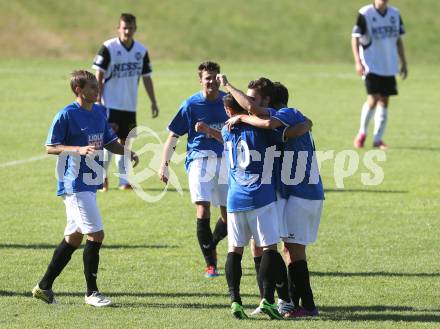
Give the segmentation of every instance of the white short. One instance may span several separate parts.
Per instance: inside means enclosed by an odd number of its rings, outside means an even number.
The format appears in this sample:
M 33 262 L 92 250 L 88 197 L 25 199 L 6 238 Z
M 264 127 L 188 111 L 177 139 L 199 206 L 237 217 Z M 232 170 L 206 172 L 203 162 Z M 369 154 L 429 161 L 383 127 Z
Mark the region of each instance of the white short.
M 97 232 L 103 230 L 103 226 L 96 201 L 96 193 L 90 192 L 79 192 L 72 194 L 67 194 L 63 196 L 64 203 L 66 208 L 67 222 L 64 233 L 64 235 L 69 235 L 75 232 L 79 232 L 83 234 L 88 234 Z
M 254 238 L 256 245 L 260 247 L 271 246 L 269 245 L 277 244 L 280 240 L 278 225 L 278 215 L 275 203 L 274 202 L 262 207 L 254 210 L 229 213 L 228 212 L 227 217 L 228 240 L 229 246 L 238 247 L 242 247 L 246 246 L 251 238 Z
M 205 201 L 210 202 L 214 207 L 222 206 L 226 206 L 228 186 L 227 184 L 228 180 L 228 169 L 226 161 L 220 157 L 205 157 L 203 158 L 195 158 L 190 164 L 188 172 L 189 189 L 190 191 L 192 204 L 199 201 Z
M 287 228 L 288 237 L 282 238 L 284 242 L 301 244 L 302 245 L 309 245 L 316 241 L 323 205 L 323 200 L 311 200 L 290 196 L 286 203 L 284 213 L 284 221 Z
M 287 200 L 283 198 L 277 193 L 277 201 L 275 202 L 278 214 L 278 218 L 279 236 L 282 237 L 287 237 L 287 228 L 286 223 L 284 220 L 284 213 L 285 207 Z

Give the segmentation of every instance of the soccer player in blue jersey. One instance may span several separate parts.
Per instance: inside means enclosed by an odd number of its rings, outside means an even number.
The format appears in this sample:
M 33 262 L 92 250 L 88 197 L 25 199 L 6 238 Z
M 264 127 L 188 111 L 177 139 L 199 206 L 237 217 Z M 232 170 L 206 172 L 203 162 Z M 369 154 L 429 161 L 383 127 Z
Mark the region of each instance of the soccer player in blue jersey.
M 58 181 L 57 195 L 62 197 L 66 208 L 67 222 L 64 233 L 64 238 L 55 250 L 50 263 L 42 279 L 32 290 L 33 297 L 44 301 L 49 304 L 56 303 L 52 287 L 55 280 L 70 260 L 73 253 L 80 245 L 84 235 L 88 235 L 83 254 L 84 272 L 87 285 L 87 291 L 85 297 L 85 303 L 96 307 L 104 307 L 110 305 L 111 301 L 100 293 L 96 283 L 99 261 L 99 253 L 104 237 L 103 225 L 96 202 L 96 190 L 102 186 L 103 174 L 102 162 L 96 155 L 105 148 L 114 153 L 124 155 L 124 147 L 117 141 L 117 137 L 106 121 L 104 106 L 94 104 L 98 93 L 98 83 L 94 75 L 88 71 L 80 70 L 72 73 L 70 85 L 76 97 L 76 101 L 68 105 L 55 116 L 46 141 L 47 154 L 59 155 L 57 163 Z M 137 164 L 139 159 L 135 153 L 131 152 L 131 159 Z
M 248 318 L 243 308 L 240 293 L 240 282 L 242 274 L 241 261 L 244 248 L 253 236 L 257 246 L 263 248 L 261 263 L 259 274 L 263 283 L 263 296 L 259 308 L 272 319 L 283 319 L 274 302 L 274 297 L 277 269 L 280 265 L 278 258 L 282 258 L 277 251 L 277 244 L 280 240 L 277 209 L 275 205 L 276 199 L 276 191 L 271 178 L 273 169 L 265 166 L 268 157 L 273 157 L 269 152 L 274 152 L 274 148 L 267 148 L 280 140 L 281 136 L 274 131 L 258 129 L 248 125 L 236 125 L 229 132 L 226 126 L 222 129 L 222 133 L 229 164 L 229 185 L 227 202 L 228 220 L 228 241 L 229 246 L 225 269 L 231 300 L 231 310 L 233 315 L 239 319 Z M 230 116 L 246 113 L 229 93 L 224 98 L 225 107 Z
M 167 184 L 169 175 L 168 168 L 179 137 L 187 133 L 187 155 L 185 163 L 185 168 L 188 174 L 189 187 L 192 201 L 196 205 L 197 238 L 206 263 L 205 276 L 210 277 L 218 276 L 216 261 L 216 246 L 227 234 L 226 214 L 227 176 L 227 168 L 222 160 L 223 144 L 209 134 L 196 130 L 197 123 L 202 121 L 213 129 L 220 130 L 228 118 L 224 109 L 222 100 L 224 93 L 220 91 L 216 76 L 220 71 L 219 65 L 215 62 L 207 61 L 199 65 L 198 70 L 200 83 L 203 89 L 184 101 L 179 110 L 168 126 L 169 135 L 164 145 L 162 160 L 159 175 L 160 180 Z M 211 212 L 210 205 L 220 206 L 221 215 L 216 224 L 214 232 L 212 232 L 210 225 Z
M 311 287 L 306 257 L 306 246 L 316 241 L 324 199 L 324 194 L 322 182 L 318 169 L 316 158 L 315 147 L 311 132 L 305 134 L 292 139 L 285 139 L 281 173 L 282 195 L 287 199 L 284 212 L 284 222 L 287 227 L 287 236 L 283 238 L 287 256 L 289 281 L 294 289 L 293 295 L 295 304 L 298 307 L 301 299 L 301 306 L 287 313 L 285 317 L 292 318 L 318 315 L 318 310 L 315 305 Z M 285 129 L 307 120 L 297 109 L 287 108 L 288 98 L 288 90 L 281 83 L 275 83 L 274 102 L 279 110 L 271 114 L 270 118 L 262 119 L 255 116 L 241 116 L 236 118 L 234 124 L 238 122 L 244 122 L 260 128 L 273 129 Z M 222 82 L 242 106 L 253 113 L 261 115 L 268 115 L 271 111 L 258 105 L 237 89 L 228 83 L 225 77 Z

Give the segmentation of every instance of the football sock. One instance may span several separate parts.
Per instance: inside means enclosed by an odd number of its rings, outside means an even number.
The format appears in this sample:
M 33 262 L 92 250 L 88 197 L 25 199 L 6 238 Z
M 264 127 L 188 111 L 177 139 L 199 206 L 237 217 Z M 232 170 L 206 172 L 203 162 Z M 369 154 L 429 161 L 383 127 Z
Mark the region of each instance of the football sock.
M 203 219 L 197 219 L 197 236 L 199 244 L 207 266 L 215 266 L 215 261 L 213 253 L 213 239 L 212 232 L 210 226 L 210 218 L 205 218 Z
M 262 256 L 258 256 L 260 257 L 254 257 L 254 262 L 256 274 L 256 278 L 259 289 L 260 294 L 260 298 L 263 298 L 263 283 L 259 274 L 261 264 Z
M 42 279 L 39 283 L 39 287 L 44 290 L 51 289 L 54 281 L 58 275 L 59 275 L 70 260 L 73 253 L 77 248 L 72 246 L 66 242 L 64 238 L 61 242 L 57 247 L 54 252 L 50 263 Z
M 214 248 L 216 247 L 219 242 L 227 236 L 227 222 L 225 221 L 220 217 L 217 222 L 213 233 L 213 242 Z
M 278 264 L 277 256 L 278 252 L 274 250 L 264 250 L 263 253 L 259 273 L 261 277 L 263 284 L 263 296 L 270 304 L 274 303 L 275 284 L 277 273 L 276 269 Z
M 115 154 L 116 165 L 117 165 L 119 175 L 124 175 L 125 178 L 121 177 L 119 177 L 119 185 L 125 185 L 129 184 L 128 180 L 126 179 L 127 171 L 126 166 L 125 168 L 124 156 L 122 155 Z
M 368 129 L 368 125 L 375 111 L 374 109 L 370 109 L 370 108 L 367 102 L 365 102 L 362 107 L 360 122 L 360 126 L 359 133 L 366 134 L 367 134 Z
M 388 112 L 387 108 L 377 106 L 374 120 L 375 124 L 374 129 L 374 143 L 379 143 L 382 139 L 386 126 L 388 116 Z
M 96 284 L 99 261 L 99 251 L 101 247 L 102 243 L 93 241 L 87 240 L 84 249 L 83 253 L 84 273 L 87 285 L 87 296 L 90 296 L 94 291 L 98 291 L 97 282 Z
M 282 257 L 278 252 L 275 257 L 276 257 L 278 263 L 277 268 L 276 285 L 276 289 L 278 296 L 278 298 L 282 299 L 283 301 L 290 302 L 291 300 L 289 294 L 288 284 L 287 271 L 286 265 Z
M 236 302 L 242 304 L 240 293 L 240 282 L 242 274 L 242 269 L 241 265 L 242 255 L 234 252 L 229 252 L 227 256 L 225 267 L 225 272 L 231 300 L 231 303 Z
M 307 310 L 314 310 L 315 306 L 312 290 L 310 285 L 310 281 L 308 268 L 306 260 L 301 260 L 293 263 L 293 274 L 294 284 L 299 297 L 300 297 L 302 306 Z
M 299 298 L 298 293 L 294 284 L 294 277 L 293 279 L 294 273 L 293 265 L 291 262 L 288 266 L 288 273 L 289 291 L 291 300 L 294 304 L 295 308 L 298 308 L 299 306 Z

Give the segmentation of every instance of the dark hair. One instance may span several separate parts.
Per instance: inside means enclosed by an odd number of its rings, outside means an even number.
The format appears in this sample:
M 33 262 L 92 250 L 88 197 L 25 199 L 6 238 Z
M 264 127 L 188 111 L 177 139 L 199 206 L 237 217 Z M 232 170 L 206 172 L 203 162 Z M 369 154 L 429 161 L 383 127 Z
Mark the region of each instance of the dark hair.
M 120 17 L 119 22 L 122 21 L 126 23 L 133 23 L 136 27 L 136 18 L 133 14 L 127 13 L 122 13 Z
M 209 61 L 205 61 L 198 66 L 198 73 L 200 78 L 202 74 L 202 71 L 214 71 L 218 73 L 220 73 L 220 65 L 215 62 Z
M 262 98 L 268 97 L 272 98 L 273 90 L 274 87 L 272 81 L 266 78 L 262 77 L 258 78 L 260 79 L 250 81 L 248 85 L 248 89 L 252 89 L 257 91 L 260 95 Z
M 289 99 L 289 94 L 288 90 L 282 83 L 278 82 L 274 82 L 273 84 L 274 88 L 273 89 L 273 93 L 270 104 L 268 105 L 276 109 L 287 106 Z
M 245 113 L 247 113 L 247 111 L 243 109 L 234 97 L 229 93 L 223 97 L 223 102 L 225 107 L 231 108 L 234 112 L 234 114 Z
M 82 89 L 86 84 L 87 81 L 97 81 L 95 75 L 94 76 L 91 72 L 84 70 L 76 70 L 71 73 L 70 85 L 72 90 L 75 95 L 77 95 L 76 90 L 75 92 L 76 87 L 78 87 Z

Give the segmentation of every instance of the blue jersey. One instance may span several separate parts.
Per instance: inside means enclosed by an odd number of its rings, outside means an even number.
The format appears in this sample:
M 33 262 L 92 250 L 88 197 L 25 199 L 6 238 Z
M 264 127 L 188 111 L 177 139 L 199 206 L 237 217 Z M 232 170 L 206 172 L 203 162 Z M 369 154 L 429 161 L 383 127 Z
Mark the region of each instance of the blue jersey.
M 257 128 L 244 124 L 238 124 L 232 128 L 230 133 L 226 126 L 222 130 L 222 134 L 230 168 L 228 181 L 227 212 L 247 211 L 260 208 L 273 202 L 277 199 L 274 185 L 272 172 L 273 168 L 273 162 L 268 159 L 274 156 L 269 154 L 275 150 L 275 144 L 282 140 L 282 135 L 273 130 L 266 130 Z
M 300 198 L 314 200 L 324 200 L 324 194 L 322 182 L 318 169 L 315 151 L 315 147 L 311 132 L 309 132 L 301 136 L 285 141 L 283 154 L 281 175 L 282 189 L 282 195 L 285 197 L 292 195 Z M 277 119 L 287 127 L 292 126 L 305 121 L 303 114 L 297 110 L 292 108 L 283 108 L 274 113 L 272 117 Z
M 195 131 L 195 126 L 197 122 L 202 121 L 211 127 L 220 131 L 228 117 L 224 109 L 223 100 L 224 93 L 220 91 L 218 98 L 214 101 L 208 101 L 200 91 L 184 101 L 179 110 L 168 126 L 168 130 L 180 136 L 188 133 L 187 148 L 187 155 L 185 163 L 185 168 L 187 171 L 192 160 L 196 158 L 213 156 L 222 157 L 223 145 L 215 139 L 207 136 L 203 133 Z
M 277 193 L 284 197 L 283 192 L 283 190 L 281 182 L 281 175 L 280 175 L 282 163 L 282 156 L 284 148 L 284 143 L 281 141 L 276 144 L 276 149 L 279 153 L 279 156 L 274 157 L 273 172 L 273 182 Z M 277 110 L 271 108 L 267 108 L 268 113 L 270 117 L 273 117 L 277 111 Z M 280 127 L 276 129 L 277 132 L 282 135 L 284 131 L 284 127 Z
M 91 111 L 81 108 L 79 104 L 74 102 L 57 113 L 50 128 L 46 142 L 46 146 L 55 145 L 77 146 L 81 147 L 91 145 L 95 146 L 96 150 L 102 150 L 104 146 L 118 139 L 108 124 L 105 114 L 106 108 L 98 104 L 94 104 Z M 102 187 L 102 162 L 97 159 L 89 159 L 84 156 L 76 155 L 69 155 L 65 158 L 60 156 L 57 163 L 58 180 L 57 195 L 71 194 L 86 191 L 96 192 L 97 189 Z

